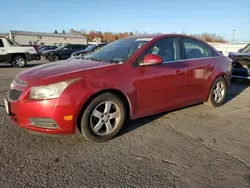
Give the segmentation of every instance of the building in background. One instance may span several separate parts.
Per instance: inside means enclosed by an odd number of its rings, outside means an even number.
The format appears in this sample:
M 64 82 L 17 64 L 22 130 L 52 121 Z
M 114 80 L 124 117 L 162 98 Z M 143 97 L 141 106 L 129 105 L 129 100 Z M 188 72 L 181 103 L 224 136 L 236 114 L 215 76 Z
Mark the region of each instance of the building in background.
M 20 31 L 13 31 L 13 30 L 9 32 L 9 38 L 22 45 L 52 45 L 59 46 L 67 44 L 87 44 L 87 37 L 81 35 L 61 34 L 48 33 L 40 32 Z

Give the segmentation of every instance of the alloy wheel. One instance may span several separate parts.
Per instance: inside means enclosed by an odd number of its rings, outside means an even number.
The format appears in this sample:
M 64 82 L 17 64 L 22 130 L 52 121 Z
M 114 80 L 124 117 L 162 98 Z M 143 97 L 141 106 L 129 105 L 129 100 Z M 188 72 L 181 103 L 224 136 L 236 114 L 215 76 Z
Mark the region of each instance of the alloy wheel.
M 223 82 L 221 81 L 220 81 L 216 83 L 214 88 L 213 90 L 213 94 L 214 98 L 213 98 L 215 103 L 220 103 L 223 99 L 226 92 L 225 91 L 226 88 L 225 87 Z
M 104 101 L 97 105 L 93 110 L 90 117 L 90 125 L 92 130 L 95 134 L 99 136 L 103 136 L 111 134 L 117 127 L 119 124 L 121 120 L 121 111 L 119 107 L 115 102 L 111 101 Z

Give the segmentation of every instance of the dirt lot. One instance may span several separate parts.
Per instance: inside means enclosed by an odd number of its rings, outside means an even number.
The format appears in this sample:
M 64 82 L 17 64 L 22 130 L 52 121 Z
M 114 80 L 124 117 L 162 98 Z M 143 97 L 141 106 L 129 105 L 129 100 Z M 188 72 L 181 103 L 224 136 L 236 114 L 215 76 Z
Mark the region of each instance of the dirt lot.
M 205 188 L 214 187 L 224 188 L 237 187 L 250 187 L 250 87 L 250 81 L 237 81 L 230 89 L 226 105 L 219 108 L 211 108 L 203 105 L 199 105 L 134 121 L 126 125 L 119 136 L 106 143 L 93 143 L 82 139 L 80 135 L 61 137 L 47 137 L 32 135 L 23 130 L 11 124 L 6 115 L 2 99 L 0 104 L 0 187 L 8 188 L 19 187 L 121 187 L 188 187 L 192 188 L 199 187 Z M 22 70 L 3 65 L 0 69 L 0 98 L 3 98 L 8 86 L 17 73 Z

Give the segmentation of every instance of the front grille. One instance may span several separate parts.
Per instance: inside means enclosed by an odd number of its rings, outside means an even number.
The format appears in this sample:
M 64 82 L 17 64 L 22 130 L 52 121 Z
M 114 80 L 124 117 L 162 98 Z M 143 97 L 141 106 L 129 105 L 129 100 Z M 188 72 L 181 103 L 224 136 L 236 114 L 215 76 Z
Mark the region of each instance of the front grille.
M 15 89 L 10 89 L 8 93 L 8 99 L 13 101 L 18 100 L 18 99 L 22 93 L 23 92 Z
M 49 118 L 29 118 L 30 121 L 32 125 L 39 127 L 45 128 L 49 128 L 53 129 L 54 128 L 58 128 L 58 125 L 57 124 L 53 119 Z

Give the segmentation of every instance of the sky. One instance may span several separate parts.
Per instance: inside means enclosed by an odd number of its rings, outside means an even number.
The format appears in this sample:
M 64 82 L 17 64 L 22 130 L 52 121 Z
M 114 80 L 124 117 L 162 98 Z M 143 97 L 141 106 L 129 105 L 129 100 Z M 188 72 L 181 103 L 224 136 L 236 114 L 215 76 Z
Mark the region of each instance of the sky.
M 202 33 L 206 32 L 215 34 L 223 37 L 228 40 L 232 40 L 233 32 L 232 30 L 235 29 L 235 40 L 246 40 L 250 41 L 250 0 L 158 0 L 69 0 L 6 0 L 1 8 L 0 29 L 0 33 L 7 32 L 11 30 L 37 31 L 42 32 L 53 32 L 56 28 L 60 33 L 64 28 L 65 32 L 72 28 L 76 30 L 92 30 L 116 32 L 131 32 L 164 33 L 182 33 L 183 30 L 186 34 Z

